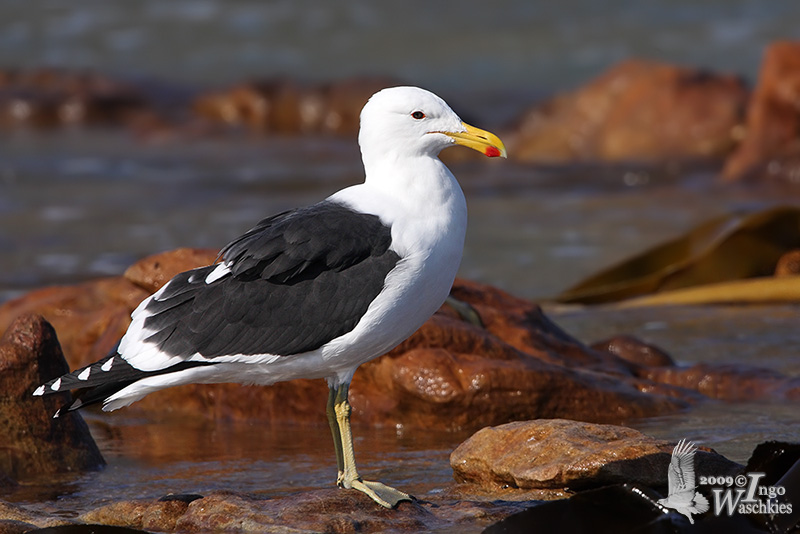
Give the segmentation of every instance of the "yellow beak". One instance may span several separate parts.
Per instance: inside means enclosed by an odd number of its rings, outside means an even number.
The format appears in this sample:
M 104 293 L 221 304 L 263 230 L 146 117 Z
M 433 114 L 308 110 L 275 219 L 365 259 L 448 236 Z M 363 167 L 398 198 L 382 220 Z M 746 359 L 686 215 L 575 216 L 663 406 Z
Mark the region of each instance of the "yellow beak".
M 465 132 L 441 132 L 453 139 L 456 144 L 462 145 L 480 152 L 489 157 L 507 157 L 506 148 L 500 139 L 492 133 L 464 123 L 462 124 L 466 130 Z

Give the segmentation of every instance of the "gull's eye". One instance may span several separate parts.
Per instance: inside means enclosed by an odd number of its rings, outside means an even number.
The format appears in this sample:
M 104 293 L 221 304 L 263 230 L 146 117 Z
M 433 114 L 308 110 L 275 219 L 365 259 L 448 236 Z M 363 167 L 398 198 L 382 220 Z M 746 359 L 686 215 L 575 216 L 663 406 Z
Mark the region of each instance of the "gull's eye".
M 420 120 L 426 117 L 426 115 L 421 111 L 414 111 L 411 115 L 413 119 Z

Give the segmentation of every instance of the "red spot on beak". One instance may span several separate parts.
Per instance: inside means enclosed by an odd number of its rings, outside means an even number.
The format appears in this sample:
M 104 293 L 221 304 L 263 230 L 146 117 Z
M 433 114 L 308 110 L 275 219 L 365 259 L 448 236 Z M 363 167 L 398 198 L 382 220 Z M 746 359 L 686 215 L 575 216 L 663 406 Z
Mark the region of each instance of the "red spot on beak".
M 485 150 L 484 154 L 489 157 L 497 157 L 501 156 L 500 150 L 492 146 L 488 146 Z

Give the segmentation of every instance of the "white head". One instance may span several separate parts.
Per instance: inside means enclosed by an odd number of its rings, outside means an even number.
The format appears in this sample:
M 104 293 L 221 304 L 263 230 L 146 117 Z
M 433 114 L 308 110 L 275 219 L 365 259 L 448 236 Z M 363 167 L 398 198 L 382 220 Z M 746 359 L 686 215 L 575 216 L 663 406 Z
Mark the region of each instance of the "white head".
M 393 159 L 424 156 L 436 157 L 442 149 L 455 144 L 460 144 L 477 150 L 490 157 L 507 155 L 501 140 L 493 134 L 465 124 L 443 100 L 431 92 L 415 87 L 395 87 L 382 90 L 372 96 L 362 110 L 359 142 L 366 165 L 371 158 Z

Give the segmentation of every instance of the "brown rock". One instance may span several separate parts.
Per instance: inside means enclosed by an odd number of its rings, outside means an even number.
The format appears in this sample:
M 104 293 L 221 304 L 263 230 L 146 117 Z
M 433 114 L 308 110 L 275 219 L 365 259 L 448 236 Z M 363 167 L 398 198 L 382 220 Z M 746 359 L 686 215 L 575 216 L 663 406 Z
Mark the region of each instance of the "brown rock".
M 371 96 L 376 92 L 384 88 L 400 85 L 397 80 L 389 78 L 355 78 L 331 84 L 325 88 L 325 92 L 327 104 L 321 127 L 323 132 L 339 135 L 354 135 L 358 134 L 361 110 Z
M 72 471 L 95 469 L 105 464 L 81 416 L 75 413 L 66 413 L 56 421 L 51 417 L 70 397 L 65 393 L 45 397 L 33 397 L 32 393 L 38 385 L 51 378 L 66 373 L 68 369 L 53 329 L 41 316 L 25 315 L 16 320 L 0 340 L 0 427 L 4 429 L 0 436 L 0 473 L 17 480 Z
M 0 534 L 23 534 L 37 529 L 37 526 L 29 523 L 15 520 L 10 520 L 0 519 Z
M 727 161 L 723 173 L 724 179 L 733 180 L 756 176 L 768 178 L 782 176 L 792 182 L 800 182 L 800 42 L 777 42 L 768 47 L 765 53 L 756 87 L 747 112 L 745 134 L 743 141 Z
M 675 160 L 722 159 L 733 149 L 743 121 L 748 92 L 743 82 L 737 77 L 652 62 L 632 60 L 621 63 L 585 86 L 571 93 L 556 97 L 532 109 L 523 115 L 509 144 L 509 153 L 524 162 L 621 161 L 659 162 Z
M 127 329 L 130 313 L 148 293 L 121 277 L 116 277 L 82 283 L 74 286 L 52 287 L 34 291 L 0 306 L 0 331 L 5 331 L 14 319 L 20 315 L 33 313 L 41 315 L 58 331 L 65 356 L 71 368 L 98 360 L 108 354 Z
M 659 383 L 694 390 L 710 398 L 728 401 L 782 400 L 800 400 L 800 378 L 787 376 L 774 370 L 744 365 L 714 365 L 702 363 L 686 367 L 663 367 L 641 368 L 635 373 L 641 378 Z
M 74 521 L 66 519 L 62 517 L 55 517 L 30 511 L 20 506 L 0 500 L 0 533 L 15 534 L 19 532 L 28 532 L 36 528 L 43 528 L 74 524 Z M 23 530 L 19 530 L 25 526 L 28 526 Z
M 457 481 L 491 489 L 516 488 L 520 490 L 582 488 L 611 484 L 636 482 L 655 487 L 666 487 L 668 468 L 674 443 L 654 439 L 630 428 L 562 420 L 537 420 L 511 423 L 479 431 L 453 451 L 450 461 Z M 739 471 L 742 466 L 731 462 L 711 451 L 699 450 L 695 458 L 698 474 L 726 475 Z
M 363 365 L 356 374 L 351 390 L 351 399 L 358 420 L 376 424 L 396 424 L 420 427 L 472 428 L 518 419 L 545 417 L 563 417 L 606 422 L 675 411 L 692 400 L 692 396 L 658 387 L 647 393 L 642 392 L 648 386 L 630 376 L 606 374 L 550 363 L 536 354 L 521 351 L 501 341 L 498 337 L 475 326 L 437 313 L 411 338 L 386 356 Z M 561 346 L 569 352 L 569 343 L 564 342 Z
M 193 108 L 196 115 L 226 125 L 244 127 L 255 133 L 281 133 L 286 134 L 309 133 L 325 133 L 339 135 L 355 135 L 358 130 L 361 109 L 371 95 L 379 89 L 396 84 L 394 80 L 382 78 L 357 78 L 324 85 L 310 85 L 302 86 L 283 80 L 255 81 L 242 83 L 230 89 L 201 95 L 194 101 Z
M 70 124 L 112 124 L 125 123 L 148 109 L 149 105 L 141 92 L 132 86 L 95 73 L 47 69 L 25 71 L 4 71 L 0 79 L 0 126 L 26 125 L 40 127 L 51 127 Z
M 792 276 L 800 275 L 800 250 L 792 250 L 782 255 L 778 261 L 775 270 L 775 277 Z
M 674 366 L 675 362 L 667 353 L 658 347 L 643 342 L 631 336 L 619 335 L 609 339 L 594 343 L 591 347 L 596 350 L 613 354 L 624 360 L 640 366 L 655 367 Z
M 423 532 L 466 525 L 478 527 L 500 519 L 523 508 L 521 504 L 460 501 L 434 496 L 431 501 L 402 502 L 395 510 L 384 509 L 359 492 L 335 489 L 325 489 L 270 499 L 226 491 L 217 491 L 197 499 L 117 502 L 86 513 L 79 518 L 86 522 L 170 532 L 218 532 L 225 531 L 248 532 L 321 532 L 340 533 L 363 532 Z M 150 517 L 159 517 L 151 522 Z
M 154 293 L 175 275 L 190 269 L 213 264 L 218 258 L 219 251 L 212 249 L 179 248 L 175 250 L 149 256 L 135 263 L 126 270 L 124 274 L 125 279 L 144 290 L 147 295 Z

